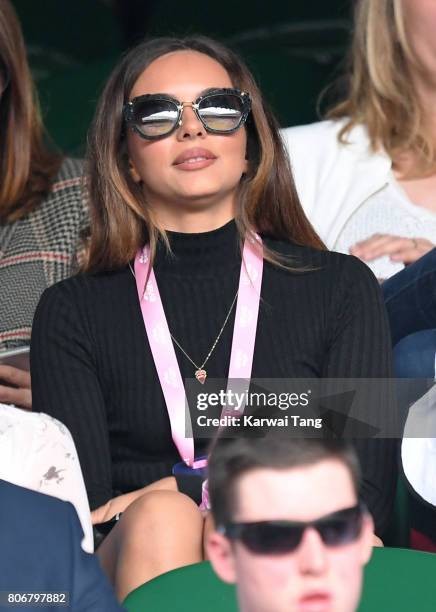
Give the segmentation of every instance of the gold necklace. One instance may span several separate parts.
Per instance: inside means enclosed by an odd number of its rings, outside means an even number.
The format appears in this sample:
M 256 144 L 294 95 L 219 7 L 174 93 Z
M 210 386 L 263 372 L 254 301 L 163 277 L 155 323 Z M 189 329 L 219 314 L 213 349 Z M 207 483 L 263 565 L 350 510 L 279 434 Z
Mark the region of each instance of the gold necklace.
M 203 385 L 207 377 L 207 373 L 204 367 L 211 356 L 224 330 L 234 306 L 238 296 L 239 287 L 234 297 L 229 310 L 221 327 L 218 334 L 211 347 L 206 357 L 201 365 L 197 365 L 193 360 L 187 353 L 176 339 L 170 331 L 170 335 L 173 341 L 189 361 L 193 364 L 196 369 L 195 374 L 196 379 Z M 129 266 L 132 273 L 135 279 L 136 279 L 134 271 L 129 261 Z

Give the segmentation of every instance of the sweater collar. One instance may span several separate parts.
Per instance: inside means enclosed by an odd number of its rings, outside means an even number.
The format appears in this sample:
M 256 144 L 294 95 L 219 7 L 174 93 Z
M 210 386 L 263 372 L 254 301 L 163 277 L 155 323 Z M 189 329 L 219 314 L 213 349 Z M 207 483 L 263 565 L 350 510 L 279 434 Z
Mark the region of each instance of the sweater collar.
M 214 230 L 198 233 L 186 233 L 167 231 L 172 253 L 168 253 L 166 246 L 160 241 L 158 245 L 154 267 L 155 271 L 159 274 L 166 273 L 179 275 L 198 276 L 213 276 L 221 271 L 240 265 L 241 259 L 239 244 L 239 235 L 235 221 L 231 220 L 223 226 Z

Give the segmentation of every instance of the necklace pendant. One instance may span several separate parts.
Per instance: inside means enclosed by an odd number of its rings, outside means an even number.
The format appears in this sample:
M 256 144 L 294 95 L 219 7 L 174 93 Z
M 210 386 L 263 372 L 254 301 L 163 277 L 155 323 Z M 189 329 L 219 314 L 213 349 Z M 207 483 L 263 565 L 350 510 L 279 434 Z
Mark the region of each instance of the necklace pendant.
M 196 369 L 195 375 L 196 379 L 203 385 L 207 377 L 207 372 L 203 369 L 198 369 L 197 371 Z

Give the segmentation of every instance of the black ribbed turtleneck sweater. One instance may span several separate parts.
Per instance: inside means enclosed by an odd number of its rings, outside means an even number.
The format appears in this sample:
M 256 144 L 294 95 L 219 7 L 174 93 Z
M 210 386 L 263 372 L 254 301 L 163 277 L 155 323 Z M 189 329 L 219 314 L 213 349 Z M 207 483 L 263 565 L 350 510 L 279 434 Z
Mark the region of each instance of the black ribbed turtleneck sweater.
M 170 474 L 173 464 L 180 460 L 171 436 L 168 415 L 145 331 L 132 270 L 128 266 L 118 271 L 92 275 L 82 274 L 54 285 L 43 294 L 34 319 L 31 350 L 33 409 L 53 415 L 68 426 L 76 443 L 91 506 L 96 508 L 118 493 L 131 491 Z M 265 238 L 266 244 L 280 252 L 292 256 L 295 267 L 310 267 L 312 271 L 301 273 L 289 272 L 265 262 L 252 374 L 253 378 L 390 377 L 390 340 L 384 308 L 377 282 L 367 267 L 354 257 L 309 248 Z M 202 363 L 218 333 L 237 290 L 241 263 L 236 226 L 233 221 L 218 229 L 200 234 L 169 233 L 173 257 L 168 256 L 164 247 L 159 245 L 154 269 L 171 333 L 196 363 Z M 391 507 L 395 478 L 394 446 L 390 443 L 360 440 L 357 445 L 364 472 L 364 496 L 374 515 L 378 532 L 382 533 Z M 227 378 L 235 312 L 234 308 L 219 342 L 206 367 L 209 377 Z M 177 347 L 176 354 L 183 378 L 193 378 L 194 368 Z

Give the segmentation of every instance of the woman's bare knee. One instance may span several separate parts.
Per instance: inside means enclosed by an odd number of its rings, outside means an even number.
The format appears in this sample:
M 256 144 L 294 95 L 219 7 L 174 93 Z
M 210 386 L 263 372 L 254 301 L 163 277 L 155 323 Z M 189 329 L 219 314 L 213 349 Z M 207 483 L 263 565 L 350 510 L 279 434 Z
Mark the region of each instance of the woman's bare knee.
M 132 547 L 141 547 L 145 546 L 152 551 L 155 558 L 173 557 L 171 558 L 186 557 L 196 560 L 197 556 L 201 558 L 203 522 L 201 514 L 194 502 L 189 498 L 181 493 L 168 491 L 156 491 L 143 496 L 130 505 L 120 521 L 120 526 L 123 530 L 125 543 Z
M 117 593 L 121 599 L 137 586 L 164 572 L 202 560 L 202 548 L 203 518 L 195 503 L 189 498 L 181 493 L 169 491 L 155 491 L 146 494 L 131 504 L 121 518 L 117 527 L 120 546 L 117 561 L 116 579 Z
M 178 525 L 183 524 L 186 528 L 190 523 L 194 526 L 202 526 L 201 514 L 196 504 L 187 496 L 179 492 L 164 490 L 155 490 L 145 494 L 133 502 L 124 513 L 122 517 L 122 522 L 125 527 L 128 524 L 129 529 L 154 529 L 162 525 L 172 530 Z

